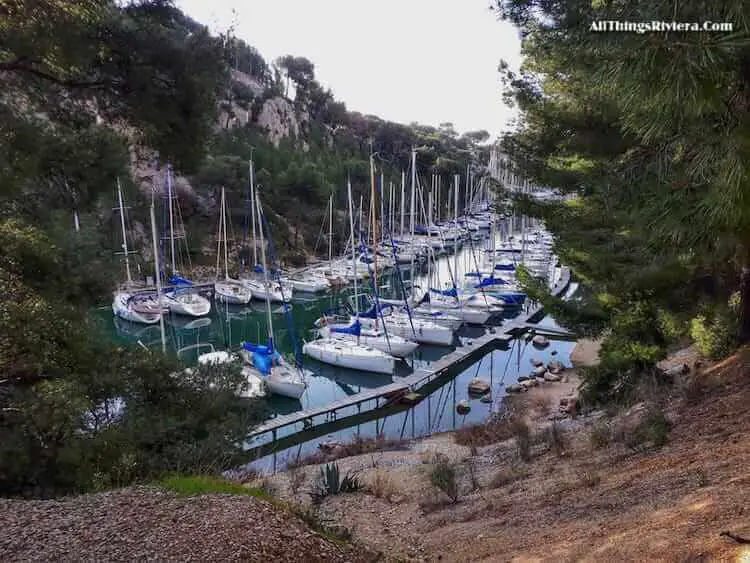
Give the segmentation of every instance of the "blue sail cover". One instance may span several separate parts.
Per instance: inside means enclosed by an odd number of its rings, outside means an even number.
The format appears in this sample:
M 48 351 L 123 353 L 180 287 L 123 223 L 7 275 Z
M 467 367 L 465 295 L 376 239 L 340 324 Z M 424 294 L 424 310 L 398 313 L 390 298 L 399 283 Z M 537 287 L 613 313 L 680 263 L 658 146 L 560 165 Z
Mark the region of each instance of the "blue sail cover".
M 495 285 L 507 285 L 507 282 L 501 278 L 496 278 L 493 276 L 481 279 L 480 283 L 474 286 L 474 287 L 478 289 Z
M 514 264 L 510 263 L 511 264 L 499 264 L 495 265 L 494 269 L 498 271 L 513 271 L 516 269 Z
M 256 264 L 254 267 L 254 272 L 257 273 L 263 273 L 264 271 L 263 267 L 260 265 Z
M 243 349 L 252 353 L 252 362 L 255 368 L 263 375 L 269 375 L 274 364 L 280 360 L 280 354 L 274 350 L 272 338 L 271 340 L 270 338 L 267 345 L 258 345 L 247 342 L 242 342 Z
M 169 279 L 169 284 L 177 286 L 192 286 L 193 284 L 192 282 L 180 276 L 172 275 Z
M 454 287 L 455 288 L 451 288 L 444 290 L 437 289 L 433 288 L 430 288 L 430 291 L 445 296 L 457 298 L 458 296 L 456 288 Z
M 361 332 L 361 325 L 358 320 L 351 325 L 347 327 L 332 327 L 331 330 L 332 333 L 350 334 L 352 335 L 359 336 Z
M 415 226 L 414 230 L 415 234 L 420 234 L 424 235 L 429 234 L 429 230 L 426 227 L 422 226 Z
M 465 272 L 465 277 L 472 277 L 481 278 L 482 274 L 478 272 L 467 272 L 466 274 Z

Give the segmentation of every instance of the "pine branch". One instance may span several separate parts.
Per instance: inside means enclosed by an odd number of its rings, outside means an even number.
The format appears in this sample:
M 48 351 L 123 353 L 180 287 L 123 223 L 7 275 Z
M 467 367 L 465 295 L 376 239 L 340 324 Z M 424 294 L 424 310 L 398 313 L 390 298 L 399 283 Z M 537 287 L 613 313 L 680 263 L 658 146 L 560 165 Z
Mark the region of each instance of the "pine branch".
M 39 61 L 33 61 L 23 56 L 13 60 L 0 62 L 0 71 L 28 74 L 67 88 L 82 88 L 101 89 L 111 85 L 109 81 L 100 79 L 96 80 L 85 80 L 65 79 L 43 70 L 35 68 L 34 64 L 38 64 Z

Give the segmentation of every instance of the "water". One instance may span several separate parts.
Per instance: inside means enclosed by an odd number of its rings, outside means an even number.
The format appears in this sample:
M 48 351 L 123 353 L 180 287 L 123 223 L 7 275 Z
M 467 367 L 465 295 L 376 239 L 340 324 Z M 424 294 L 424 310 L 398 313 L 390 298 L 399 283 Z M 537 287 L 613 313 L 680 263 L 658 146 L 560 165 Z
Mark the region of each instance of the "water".
M 521 339 L 489 353 L 432 392 L 424 401 L 413 407 L 386 417 L 343 429 L 279 453 L 275 461 L 272 455 L 255 463 L 269 469 L 277 460 L 314 452 L 322 441 L 347 441 L 357 437 L 374 437 L 382 434 L 389 438 L 413 438 L 477 423 L 485 420 L 503 397 L 505 385 L 516 382 L 518 374 L 531 371 L 531 357 L 549 361 L 554 357 L 567 365 L 573 342 L 553 341 L 546 350 L 538 350 Z M 168 346 L 174 350 L 199 345 L 201 349 L 194 349 L 183 355 L 185 361 L 194 362 L 198 354 L 209 351 L 208 343 L 218 349 L 237 348 L 243 340 L 265 342 L 267 336 L 265 312 L 265 303 L 254 301 L 249 306 L 229 306 L 215 302 L 209 317 L 198 319 L 172 317 L 168 319 L 167 332 Z M 315 373 L 308 382 L 308 388 L 300 401 L 274 396 L 268 398 L 273 415 L 285 414 L 328 404 L 364 390 L 386 385 L 410 373 L 416 367 L 429 365 L 452 351 L 454 347 L 420 346 L 412 358 L 398 364 L 397 372 L 392 376 L 373 374 L 337 368 L 305 359 L 305 365 Z M 294 340 L 313 339 L 311 327 L 324 310 L 344 302 L 351 290 L 317 296 L 298 294 L 291 306 L 294 337 L 281 305 L 272 305 L 275 344 L 282 353 L 293 357 Z M 458 272 L 459 285 L 463 285 L 464 273 L 483 268 L 483 250 L 491 245 L 489 240 L 464 245 L 455 256 L 451 255 L 438 258 L 436 285 L 446 285 L 450 280 L 450 272 Z M 150 347 L 160 345 L 160 327 L 136 325 L 114 318 L 108 307 L 97 311 L 105 331 L 119 343 L 138 343 Z M 485 403 L 468 396 L 468 382 L 477 376 L 491 383 L 493 402 Z M 468 327 L 459 332 L 458 346 L 482 333 L 484 329 Z M 389 275 L 378 280 L 379 285 L 388 293 L 399 287 L 397 276 Z M 425 269 L 414 271 L 413 284 L 426 289 Z M 466 415 L 456 414 L 455 405 L 460 400 L 468 400 L 472 410 Z M 548 317 L 539 323 L 555 327 L 554 320 Z M 290 432 L 289 428 L 279 430 L 279 438 Z M 408 269 L 401 274 L 406 281 L 411 277 Z M 514 316 L 519 311 L 511 311 L 506 316 Z M 371 283 L 366 280 L 363 285 L 368 289 Z

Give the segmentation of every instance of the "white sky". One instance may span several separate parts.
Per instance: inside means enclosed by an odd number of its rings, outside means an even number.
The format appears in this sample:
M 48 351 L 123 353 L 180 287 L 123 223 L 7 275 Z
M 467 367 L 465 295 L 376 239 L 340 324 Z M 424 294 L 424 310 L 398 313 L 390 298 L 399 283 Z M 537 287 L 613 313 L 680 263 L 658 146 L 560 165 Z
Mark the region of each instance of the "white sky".
M 489 9 L 490 0 L 253 0 L 177 0 L 177 5 L 193 18 L 216 31 L 223 31 L 236 21 L 236 35 L 257 49 L 269 63 L 285 54 L 307 57 L 314 64 L 317 81 L 332 89 L 337 100 L 345 102 L 348 109 L 402 123 L 416 122 L 433 126 L 451 121 L 459 132 L 485 129 L 495 136 L 507 129 L 507 123 L 516 113 L 503 105 L 497 65 L 503 58 L 515 69 L 520 65 L 520 42 L 516 29 L 498 20 Z

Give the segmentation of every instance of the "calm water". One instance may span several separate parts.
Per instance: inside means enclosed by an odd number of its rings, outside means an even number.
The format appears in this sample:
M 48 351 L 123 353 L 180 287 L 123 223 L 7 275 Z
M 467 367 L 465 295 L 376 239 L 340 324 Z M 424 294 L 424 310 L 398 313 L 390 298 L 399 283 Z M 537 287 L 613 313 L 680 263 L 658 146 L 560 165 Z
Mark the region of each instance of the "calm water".
M 315 451 L 319 443 L 327 440 L 348 441 L 356 436 L 373 437 L 381 433 L 390 438 L 425 436 L 435 432 L 451 430 L 485 420 L 503 397 L 505 385 L 516 381 L 518 374 L 531 371 L 531 357 L 549 361 L 555 351 L 555 358 L 567 365 L 573 342 L 555 341 L 545 350 L 538 350 L 521 339 L 486 355 L 439 388 L 418 405 L 388 417 L 347 428 L 278 453 L 276 462 L 281 463 L 294 456 Z M 426 366 L 452 351 L 453 347 L 419 346 L 413 357 L 401 362 L 394 376 L 371 374 L 332 367 L 305 358 L 305 366 L 315 372 L 300 402 L 275 396 L 268 399 L 273 414 L 286 414 L 300 409 L 325 405 L 363 390 L 388 384 L 410 373 L 415 366 Z M 265 303 L 253 301 L 249 306 L 227 306 L 215 302 L 210 316 L 197 320 L 178 317 L 169 318 L 167 328 L 168 346 L 175 350 L 189 346 L 211 344 L 217 349 L 236 348 L 244 340 L 264 343 L 266 336 Z M 294 340 L 313 339 L 312 325 L 325 309 L 341 303 L 351 294 L 351 290 L 340 293 L 331 293 L 318 296 L 297 294 L 291 306 L 292 318 L 290 325 L 281 305 L 272 305 L 275 342 L 283 354 L 293 356 Z M 96 311 L 106 332 L 118 342 L 156 346 L 160 345 L 159 325 L 144 327 L 114 318 L 108 306 Z M 464 245 L 457 254 L 438 258 L 436 284 L 444 285 L 450 281 L 450 271 L 456 271 L 462 281 L 466 272 L 482 268 L 483 250 L 492 244 L 489 240 Z M 477 376 L 491 383 L 493 401 L 487 404 L 468 396 L 468 382 Z M 378 280 L 384 294 L 399 288 L 398 278 L 392 274 Z M 483 332 L 482 328 L 464 328 L 459 334 L 457 346 Z M 461 400 L 469 400 L 472 410 L 466 415 L 457 415 L 454 405 Z M 425 288 L 425 268 L 414 272 L 414 284 Z M 183 355 L 186 360 L 194 362 L 196 355 L 210 350 L 206 346 Z M 274 463 L 272 455 L 255 463 L 269 469 Z M 540 325 L 556 326 L 550 317 L 541 320 Z M 402 269 L 402 278 L 408 282 L 411 276 L 408 269 Z M 519 312 L 511 311 L 506 316 L 511 317 Z M 364 281 L 365 288 L 370 287 L 370 281 Z M 507 230 L 514 231 L 508 221 Z

